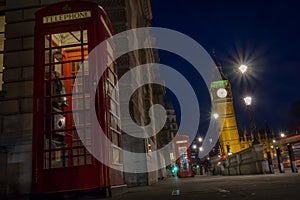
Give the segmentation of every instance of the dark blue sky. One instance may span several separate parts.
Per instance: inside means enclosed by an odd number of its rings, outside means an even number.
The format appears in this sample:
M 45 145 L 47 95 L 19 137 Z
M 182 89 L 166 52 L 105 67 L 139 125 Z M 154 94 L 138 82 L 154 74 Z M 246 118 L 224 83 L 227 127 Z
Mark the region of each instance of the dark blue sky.
M 166 1 L 152 0 L 153 21 L 152 26 L 163 27 L 173 29 L 181 32 L 193 38 L 200 44 L 210 53 L 214 49 L 221 64 L 231 83 L 234 97 L 234 104 L 239 128 L 248 127 L 249 121 L 242 98 L 246 92 L 245 87 L 254 98 L 253 106 L 255 115 L 255 121 L 261 128 L 266 120 L 274 131 L 285 130 L 288 117 L 288 111 L 292 103 L 300 98 L 299 88 L 300 84 L 299 80 L 300 50 L 300 20 L 299 7 L 296 1 L 243 1 L 237 0 L 233 1 L 199 0 L 180 1 L 178 0 Z M 246 63 L 250 69 L 248 75 L 242 79 L 236 68 L 242 63 Z M 161 62 L 171 65 L 175 62 L 170 60 L 170 56 L 161 53 Z

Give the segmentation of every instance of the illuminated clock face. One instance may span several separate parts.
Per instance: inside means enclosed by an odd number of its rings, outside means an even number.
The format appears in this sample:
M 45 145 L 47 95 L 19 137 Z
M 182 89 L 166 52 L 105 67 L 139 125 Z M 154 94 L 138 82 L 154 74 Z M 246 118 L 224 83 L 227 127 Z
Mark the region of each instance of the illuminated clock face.
M 222 88 L 221 88 L 217 90 L 217 96 L 221 98 L 225 98 L 227 96 L 227 92 L 226 89 Z

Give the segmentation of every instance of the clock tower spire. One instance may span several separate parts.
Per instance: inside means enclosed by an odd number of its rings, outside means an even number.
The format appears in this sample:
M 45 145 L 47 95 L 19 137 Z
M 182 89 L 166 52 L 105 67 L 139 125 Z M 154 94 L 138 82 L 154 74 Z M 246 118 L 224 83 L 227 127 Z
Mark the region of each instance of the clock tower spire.
M 212 58 L 216 66 L 218 71 L 221 76 L 222 80 L 228 80 L 228 79 L 224 73 L 223 72 L 222 66 L 221 65 L 216 56 L 215 50 L 213 48 L 212 53 Z M 214 75 L 214 79 L 216 77 L 215 73 Z

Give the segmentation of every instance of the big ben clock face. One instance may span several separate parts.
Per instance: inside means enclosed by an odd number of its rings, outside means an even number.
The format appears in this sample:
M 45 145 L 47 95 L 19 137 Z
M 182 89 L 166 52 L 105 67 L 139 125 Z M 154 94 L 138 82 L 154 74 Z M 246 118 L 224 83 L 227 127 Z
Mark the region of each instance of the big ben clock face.
M 225 98 L 227 95 L 227 90 L 223 88 L 221 88 L 217 90 L 217 96 L 221 98 Z

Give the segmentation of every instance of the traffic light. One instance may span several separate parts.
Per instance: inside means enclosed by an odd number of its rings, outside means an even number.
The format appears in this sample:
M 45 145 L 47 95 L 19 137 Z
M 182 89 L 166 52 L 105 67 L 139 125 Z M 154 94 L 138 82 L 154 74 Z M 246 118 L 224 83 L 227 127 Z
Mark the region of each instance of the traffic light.
M 171 171 L 173 173 L 177 173 L 179 169 L 177 165 L 173 165 L 175 166 L 172 166 Z

